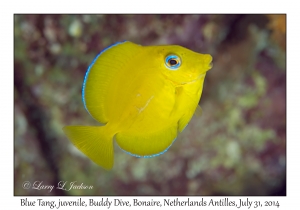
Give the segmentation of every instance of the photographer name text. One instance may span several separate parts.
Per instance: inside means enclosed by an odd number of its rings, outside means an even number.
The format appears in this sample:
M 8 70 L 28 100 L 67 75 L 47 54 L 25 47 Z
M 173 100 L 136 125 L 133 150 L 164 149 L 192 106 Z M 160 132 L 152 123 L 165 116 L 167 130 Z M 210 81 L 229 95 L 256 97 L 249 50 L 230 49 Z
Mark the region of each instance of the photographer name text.
M 57 186 L 45 184 L 44 183 L 43 181 L 36 181 L 32 182 L 26 181 L 22 184 L 23 189 L 29 190 L 27 189 L 40 190 L 45 190 L 49 192 L 50 192 L 55 188 L 59 190 L 69 191 L 72 190 L 89 190 L 93 189 L 93 186 L 91 185 L 86 185 L 83 183 L 79 183 L 76 181 L 72 181 L 70 182 L 66 181 L 62 181 L 58 182 Z

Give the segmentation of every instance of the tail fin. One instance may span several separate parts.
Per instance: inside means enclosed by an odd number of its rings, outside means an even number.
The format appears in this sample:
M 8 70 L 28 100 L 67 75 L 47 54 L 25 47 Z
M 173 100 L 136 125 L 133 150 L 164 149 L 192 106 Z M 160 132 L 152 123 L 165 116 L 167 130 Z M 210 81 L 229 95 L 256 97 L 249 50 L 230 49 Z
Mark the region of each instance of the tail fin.
M 112 137 L 108 136 L 105 132 L 105 126 L 66 126 L 62 129 L 72 143 L 82 152 L 90 158 L 94 162 L 109 171 L 113 166 L 113 142 Z

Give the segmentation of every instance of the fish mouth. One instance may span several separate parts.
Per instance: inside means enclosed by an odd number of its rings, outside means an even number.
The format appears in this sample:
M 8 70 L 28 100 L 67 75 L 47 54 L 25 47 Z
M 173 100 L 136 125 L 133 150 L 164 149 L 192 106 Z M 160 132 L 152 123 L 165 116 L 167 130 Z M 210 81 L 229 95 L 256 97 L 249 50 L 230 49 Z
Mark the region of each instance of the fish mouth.
M 207 54 L 206 55 L 206 59 L 204 60 L 202 65 L 206 66 L 207 70 L 206 71 L 210 70 L 213 66 L 212 60 L 213 62 L 213 57 L 211 55 Z
M 208 65 L 208 70 L 207 71 L 211 69 L 213 67 L 213 63 L 211 61 Z

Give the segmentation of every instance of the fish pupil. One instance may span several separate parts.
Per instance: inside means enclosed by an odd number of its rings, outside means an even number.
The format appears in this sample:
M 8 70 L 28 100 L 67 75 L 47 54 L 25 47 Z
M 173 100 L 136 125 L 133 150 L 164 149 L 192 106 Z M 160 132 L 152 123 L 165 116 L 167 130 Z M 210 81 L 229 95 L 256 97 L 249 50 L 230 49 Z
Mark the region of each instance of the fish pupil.
M 173 59 L 170 59 L 169 64 L 172 65 L 172 66 L 177 64 L 177 60 Z

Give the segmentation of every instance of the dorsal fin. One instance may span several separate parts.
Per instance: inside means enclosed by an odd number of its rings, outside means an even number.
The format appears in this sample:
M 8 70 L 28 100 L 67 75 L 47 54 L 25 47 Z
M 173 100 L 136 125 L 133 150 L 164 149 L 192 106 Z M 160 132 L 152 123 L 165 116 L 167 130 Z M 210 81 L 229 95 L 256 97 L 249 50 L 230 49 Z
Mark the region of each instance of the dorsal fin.
M 88 68 L 84 79 L 82 91 L 82 97 L 85 108 L 93 118 L 102 123 L 107 123 L 109 119 L 108 118 L 106 109 L 109 105 L 107 103 L 107 97 L 110 92 L 109 90 L 112 79 L 116 77 L 116 75 L 122 71 L 122 66 L 126 65 L 126 62 L 130 60 L 137 53 L 141 46 L 128 41 L 118 42 L 106 48 L 98 54 Z

